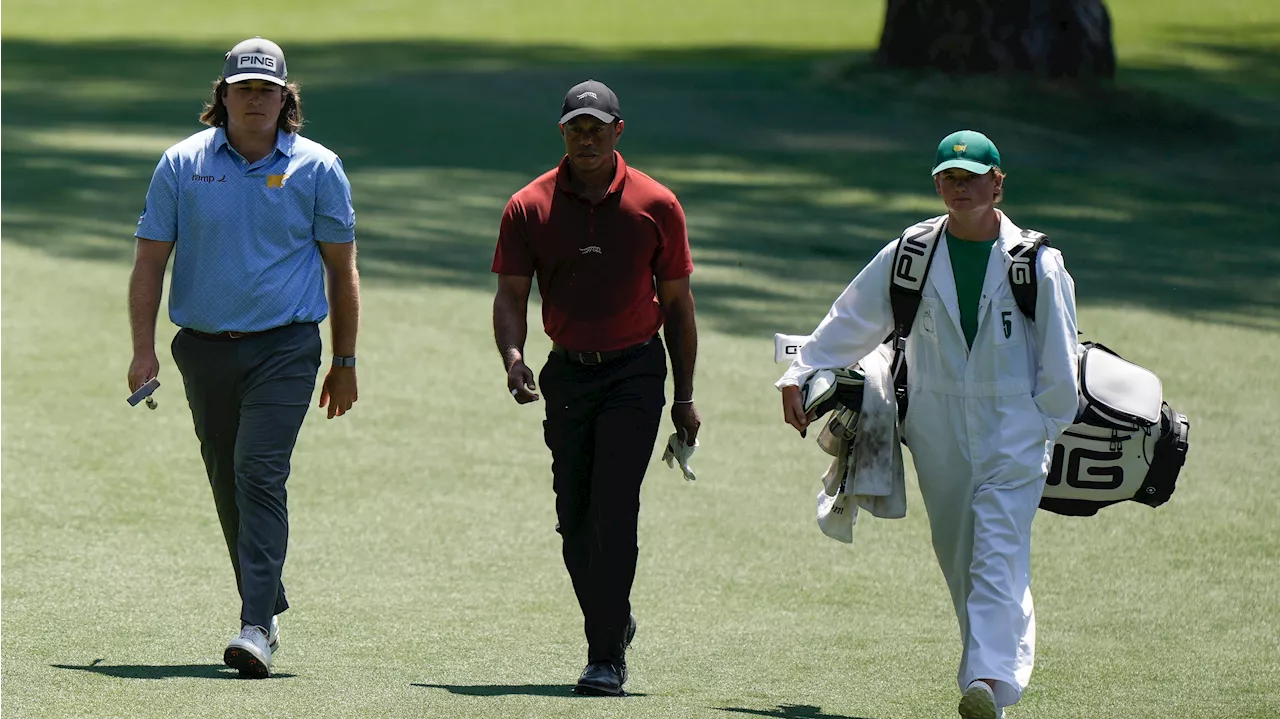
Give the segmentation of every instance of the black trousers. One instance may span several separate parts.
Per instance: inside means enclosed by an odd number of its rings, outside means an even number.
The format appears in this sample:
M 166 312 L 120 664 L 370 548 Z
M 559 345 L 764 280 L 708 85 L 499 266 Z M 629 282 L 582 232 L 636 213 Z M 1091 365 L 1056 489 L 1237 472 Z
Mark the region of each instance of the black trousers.
M 311 400 L 320 363 L 321 341 L 316 323 L 296 323 L 260 334 L 229 340 L 206 339 L 182 329 L 171 342 L 172 354 L 183 380 L 225 541 L 231 558 L 242 603 L 241 621 L 268 628 L 273 616 L 289 608 L 281 578 L 288 540 L 288 523 L 286 483 L 295 442 Z
M 602 365 L 582 366 L 552 352 L 539 377 L 546 406 L 545 441 L 553 456 L 553 484 L 556 495 L 557 531 L 562 535 L 563 555 L 583 615 L 589 661 L 624 661 L 624 636 L 630 612 L 629 595 L 634 579 L 638 554 L 637 535 L 640 488 L 653 450 L 665 402 L 666 356 L 661 340 L 655 339 L 637 353 Z

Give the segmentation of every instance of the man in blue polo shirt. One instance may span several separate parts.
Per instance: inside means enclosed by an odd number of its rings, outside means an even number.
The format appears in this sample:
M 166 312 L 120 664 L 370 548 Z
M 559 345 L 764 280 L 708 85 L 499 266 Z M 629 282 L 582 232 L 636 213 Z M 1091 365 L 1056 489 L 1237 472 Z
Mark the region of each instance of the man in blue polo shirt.
M 169 148 L 156 167 L 136 233 L 136 257 L 128 291 L 134 353 L 127 380 L 132 392 L 160 372 L 155 346 L 156 319 L 169 255 L 174 255 L 169 307 L 171 320 L 182 328 L 172 340 L 171 353 L 181 374 L 242 602 L 240 634 L 227 646 L 223 661 L 247 677 L 269 677 L 273 653 L 278 647 L 278 615 L 288 608 L 281 577 L 288 537 L 286 487 L 292 451 L 315 387 L 322 346 L 318 325 L 332 310 L 333 364 L 325 377 L 319 401 L 331 418 L 345 414 L 357 399 L 355 352 L 359 313 L 359 292 L 350 186 L 336 154 L 297 134 L 303 120 L 297 86 L 288 82 L 284 54 L 277 44 L 257 37 L 238 43 L 225 57 L 223 72 L 200 119 L 210 127 Z

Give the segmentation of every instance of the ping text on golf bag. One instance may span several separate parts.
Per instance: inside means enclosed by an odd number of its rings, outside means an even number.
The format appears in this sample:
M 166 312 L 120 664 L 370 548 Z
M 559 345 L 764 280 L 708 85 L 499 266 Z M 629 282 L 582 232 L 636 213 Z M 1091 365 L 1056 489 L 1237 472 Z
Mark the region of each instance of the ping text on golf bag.
M 1042 509 L 1070 516 L 1092 516 L 1101 508 L 1129 499 L 1155 508 L 1170 499 L 1187 453 L 1190 422 L 1163 401 L 1161 382 L 1155 374 L 1124 359 L 1102 344 L 1088 342 L 1078 345 L 1079 407 L 1074 424 L 1059 438 L 1053 449 L 1052 462 L 1040 505 Z M 895 329 L 887 340 L 894 353 L 893 371 L 900 415 L 904 418 L 908 402 L 905 346 L 921 301 L 923 286 L 945 224 L 945 215 L 919 224 L 902 235 L 894 256 L 890 293 Z M 1024 241 L 1013 250 L 1008 274 L 1016 304 L 1023 315 L 1034 322 L 1036 299 L 1036 259 L 1040 248 L 1048 244 L 1048 238 L 1039 232 L 1023 230 Z M 857 420 L 846 410 L 858 411 L 860 403 L 847 385 L 857 380 L 841 376 L 843 382 L 833 383 L 821 372 L 823 388 L 804 386 L 806 408 L 815 407 L 817 417 L 836 404 L 842 409 L 830 421 L 849 434 Z M 791 335 L 775 336 L 775 361 L 789 360 L 808 338 Z M 841 396 L 825 397 L 839 387 Z

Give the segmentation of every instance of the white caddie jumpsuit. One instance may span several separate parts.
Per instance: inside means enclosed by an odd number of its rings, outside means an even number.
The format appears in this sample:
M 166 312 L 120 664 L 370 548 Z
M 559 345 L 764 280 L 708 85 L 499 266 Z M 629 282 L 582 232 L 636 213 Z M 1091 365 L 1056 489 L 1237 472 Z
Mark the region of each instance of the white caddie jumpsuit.
M 989 259 L 978 310 L 978 331 L 970 350 L 962 331 L 956 291 L 945 235 L 939 239 L 907 345 L 909 405 L 903 434 L 913 458 L 930 524 L 935 553 L 949 587 L 960 628 L 963 650 L 957 680 L 962 691 L 973 679 L 993 679 L 997 705 L 1016 704 L 1029 681 L 1034 661 L 1035 626 L 1030 585 L 1030 530 L 1051 461 L 1052 444 L 1073 421 L 1077 410 L 1077 341 L 1074 284 L 1057 250 L 1045 246 L 1038 254 L 1036 319 L 1030 323 L 1017 307 L 1008 278 L 1009 250 L 1023 240 L 1020 229 L 1001 212 L 1001 230 Z M 851 281 L 776 386 L 799 385 L 817 369 L 848 366 L 878 347 L 893 328 L 889 286 L 897 240 L 886 247 Z

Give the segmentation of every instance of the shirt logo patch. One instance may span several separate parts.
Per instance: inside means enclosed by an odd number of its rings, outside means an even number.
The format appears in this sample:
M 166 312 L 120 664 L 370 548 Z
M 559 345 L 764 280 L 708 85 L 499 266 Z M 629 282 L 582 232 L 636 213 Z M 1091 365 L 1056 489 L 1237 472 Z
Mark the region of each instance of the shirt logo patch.
M 247 53 L 239 57 L 237 67 L 239 69 L 263 69 L 272 72 L 276 72 L 276 61 L 274 57 L 265 54 L 257 53 Z
M 602 255 L 602 249 L 598 246 L 587 246 L 589 247 L 580 248 L 580 254 L 584 255 L 593 253 Z
M 283 188 L 289 175 L 285 174 L 273 174 L 268 176 L 266 186 L 269 188 Z
M 194 174 L 190 177 L 192 182 L 203 183 L 213 183 L 219 180 L 212 175 L 206 175 Z

